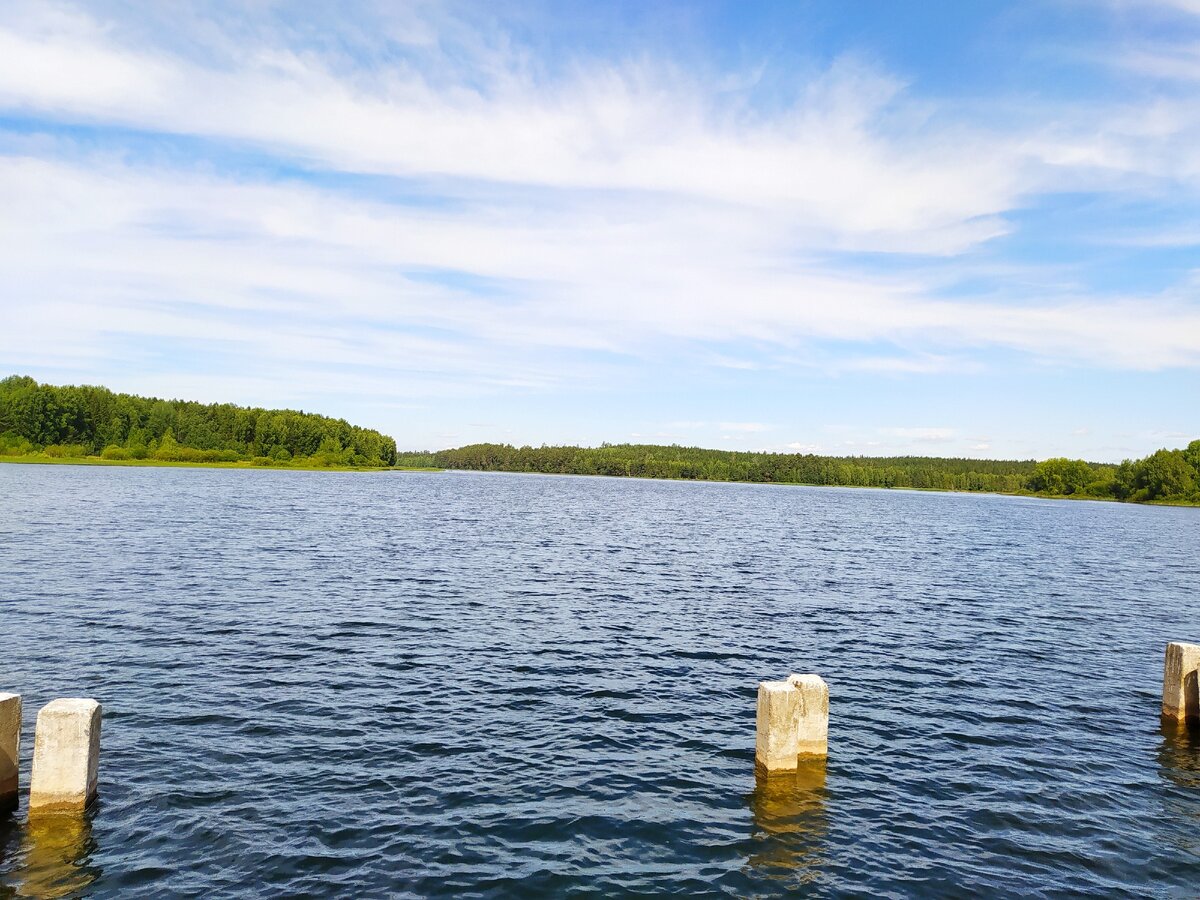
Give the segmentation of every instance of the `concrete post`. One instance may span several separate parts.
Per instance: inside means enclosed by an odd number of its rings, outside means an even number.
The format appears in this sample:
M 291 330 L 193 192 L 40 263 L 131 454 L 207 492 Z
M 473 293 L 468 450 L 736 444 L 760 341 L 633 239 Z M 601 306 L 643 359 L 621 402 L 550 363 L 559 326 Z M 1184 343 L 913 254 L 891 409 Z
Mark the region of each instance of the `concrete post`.
M 759 686 L 757 711 L 756 766 L 768 773 L 797 771 L 799 756 L 825 756 L 827 752 L 828 714 L 828 686 L 818 675 L 791 675 L 786 682 L 761 682 Z
M 57 699 L 43 707 L 37 715 L 29 807 L 30 812 L 67 812 L 82 811 L 96 796 L 100 744 L 101 706 L 93 699 Z
M 788 682 L 800 693 L 801 711 L 797 740 L 797 747 L 799 755 L 827 756 L 828 740 L 829 696 L 828 685 L 820 676 L 813 674 L 793 675 L 789 676 Z
M 1165 656 L 1162 715 L 1183 722 L 1189 721 L 1200 722 L 1200 686 L 1197 681 L 1200 670 L 1200 645 L 1172 642 L 1167 644 Z
M 0 693 L 0 813 L 9 812 L 18 806 L 19 754 L 22 719 L 22 703 L 20 695 L 8 693 Z

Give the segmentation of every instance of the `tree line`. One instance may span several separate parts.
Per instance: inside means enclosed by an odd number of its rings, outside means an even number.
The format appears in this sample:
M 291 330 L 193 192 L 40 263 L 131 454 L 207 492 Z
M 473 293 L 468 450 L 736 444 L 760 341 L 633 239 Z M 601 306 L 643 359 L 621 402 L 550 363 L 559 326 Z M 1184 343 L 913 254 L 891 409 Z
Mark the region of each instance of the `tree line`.
M 54 457 L 99 456 L 110 460 L 145 459 L 192 462 L 219 462 L 250 461 L 261 465 L 392 466 L 396 461 L 396 441 L 376 431 L 351 425 L 344 420 L 309 413 L 142 397 L 113 391 L 97 386 L 51 386 L 26 376 L 11 376 L 0 381 L 0 454 L 12 456 L 39 453 Z
M 605 444 L 595 448 L 567 446 L 517 447 L 505 444 L 476 444 L 443 451 L 399 454 L 397 464 L 471 470 L 748 482 L 997 492 L 1161 502 L 1200 502 L 1200 439 L 1183 450 L 1161 450 L 1144 459 L 1116 465 L 1064 459 L 1036 460 L 993 460 L 916 457 L 836 457 L 802 454 L 716 450 L 670 445 Z
M 395 439 L 336 419 L 310 413 L 141 397 L 94 386 L 51 386 L 22 375 L 0 379 L 0 455 L 40 454 L 68 458 L 96 456 L 111 460 L 142 459 L 193 462 L 251 462 L 261 465 L 299 465 L 385 467 L 396 465 L 474 470 L 769 483 L 1023 493 L 1147 502 L 1200 503 L 1200 439 L 1181 449 L 1162 449 L 1144 458 L 1115 465 L 1060 458 L 1041 461 L 916 457 L 837 457 L 802 454 L 716 450 L 672 445 L 605 444 L 594 448 L 564 446 L 518 447 L 484 443 L 433 452 L 397 454 Z
M 1116 466 L 1100 466 L 1083 461 L 1058 458 L 1042 461 L 1035 467 L 1025 486 L 1029 492 L 1053 496 L 1075 496 L 1148 502 L 1200 503 L 1200 440 L 1195 440 L 1183 449 L 1161 449 L 1140 460 L 1126 460 Z

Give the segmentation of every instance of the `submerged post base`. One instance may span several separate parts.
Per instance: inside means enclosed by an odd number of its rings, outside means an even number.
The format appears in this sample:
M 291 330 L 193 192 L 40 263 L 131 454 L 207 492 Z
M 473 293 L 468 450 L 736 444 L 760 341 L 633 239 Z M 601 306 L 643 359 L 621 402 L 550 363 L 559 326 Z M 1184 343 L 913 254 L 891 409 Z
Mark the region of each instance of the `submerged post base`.
M 30 814 L 50 812 L 81 812 L 96 798 L 97 790 L 101 719 L 101 706 L 94 699 L 56 699 L 40 710 L 37 719 L 29 806 Z

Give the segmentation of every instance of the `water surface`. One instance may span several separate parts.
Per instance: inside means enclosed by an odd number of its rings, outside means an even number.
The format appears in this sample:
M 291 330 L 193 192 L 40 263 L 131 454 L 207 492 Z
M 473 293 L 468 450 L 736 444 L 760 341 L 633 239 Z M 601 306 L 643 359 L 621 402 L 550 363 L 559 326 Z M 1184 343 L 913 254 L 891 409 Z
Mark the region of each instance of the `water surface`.
M 0 688 L 25 695 L 24 789 L 37 708 L 57 696 L 94 696 L 105 705 L 100 804 L 67 830 L 26 826 L 23 812 L 0 827 L 0 896 L 131 895 L 565 896 L 662 893 L 766 897 L 803 889 L 816 896 L 1056 895 L 1194 895 L 1200 882 L 1200 741 L 1161 729 L 1158 711 L 1164 642 L 1200 639 L 1200 510 L 969 495 L 462 473 L 340 473 L 0 465 Z M 756 783 L 753 766 L 755 684 L 793 672 L 820 672 L 831 685 L 830 759 L 793 777 Z

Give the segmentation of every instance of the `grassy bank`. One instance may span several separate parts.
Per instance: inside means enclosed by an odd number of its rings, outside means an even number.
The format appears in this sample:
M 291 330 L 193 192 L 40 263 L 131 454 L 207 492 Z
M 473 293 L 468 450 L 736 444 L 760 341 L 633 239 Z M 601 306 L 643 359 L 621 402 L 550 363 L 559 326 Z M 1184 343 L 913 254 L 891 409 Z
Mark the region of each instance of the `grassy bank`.
M 1061 494 L 1023 490 L 986 489 L 945 487 L 920 487 L 897 485 L 834 484 L 796 481 L 750 481 L 743 479 L 706 477 L 699 478 L 656 475 L 645 475 L 553 473 L 495 469 L 461 470 L 464 471 L 483 471 L 499 474 L 532 475 L 562 475 L 580 478 L 620 478 L 633 480 L 672 481 L 685 481 L 718 484 L 752 484 L 768 487 L 815 487 L 854 490 L 888 490 L 909 492 L 973 494 L 1044 500 L 1067 500 L 1112 503 L 1200 508 L 1200 501 L 1184 500 L 1123 500 L 1110 496 L 1082 494 Z M 448 471 L 444 467 L 427 471 Z
M 44 465 L 124 466 L 129 467 L 210 468 L 292 470 L 296 471 L 385 472 L 402 471 L 435 472 L 443 470 L 434 467 L 414 466 L 374 467 L 362 467 L 338 465 L 321 465 L 287 462 L 273 462 L 268 465 L 249 460 L 204 462 L 160 460 L 154 459 L 104 459 L 96 456 L 80 457 L 53 457 L 42 454 L 26 454 L 11 456 L 0 456 L 0 463 Z

